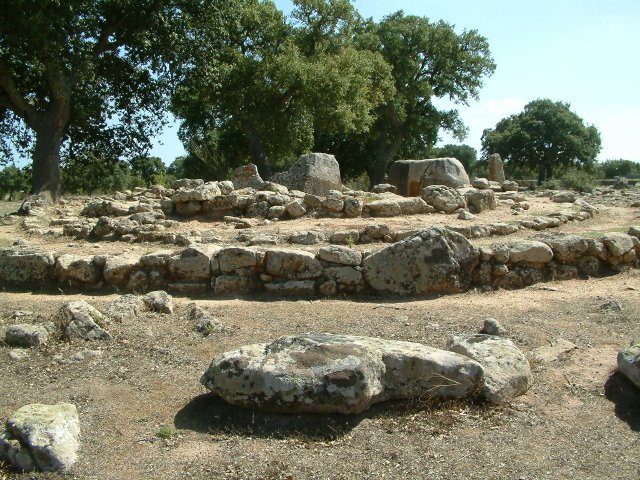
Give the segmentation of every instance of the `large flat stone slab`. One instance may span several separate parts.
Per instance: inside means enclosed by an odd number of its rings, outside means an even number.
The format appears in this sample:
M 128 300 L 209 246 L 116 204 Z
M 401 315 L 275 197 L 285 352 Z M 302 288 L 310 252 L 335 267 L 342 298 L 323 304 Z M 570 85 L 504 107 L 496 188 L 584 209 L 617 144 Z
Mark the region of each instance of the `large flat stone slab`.
M 297 336 L 284 336 L 269 344 L 248 345 L 216 357 L 200 380 L 204 386 L 231 404 L 277 412 L 292 413 L 338 413 L 349 414 L 360 413 L 376 403 L 394 399 L 427 398 L 463 398 L 472 393 L 482 378 L 483 370 L 479 363 L 465 356 L 410 342 L 386 340 L 369 337 L 322 334 L 305 334 Z

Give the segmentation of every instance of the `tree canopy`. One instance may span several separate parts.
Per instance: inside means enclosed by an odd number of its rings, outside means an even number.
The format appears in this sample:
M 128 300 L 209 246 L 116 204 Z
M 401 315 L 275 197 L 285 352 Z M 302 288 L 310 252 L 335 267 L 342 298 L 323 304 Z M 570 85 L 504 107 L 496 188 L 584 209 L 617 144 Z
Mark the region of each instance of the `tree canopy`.
M 361 49 L 380 53 L 391 68 L 394 86 L 393 94 L 373 111 L 374 120 L 370 129 L 363 135 L 337 136 L 320 132 L 317 143 L 321 149 L 332 149 L 347 168 L 355 173 L 365 170 L 368 174 L 372 184 L 381 183 L 391 162 L 399 158 L 426 158 L 437 140 L 440 130 L 447 130 L 461 140 L 467 133 L 456 109 L 441 109 L 434 103 L 434 99 L 446 99 L 455 104 L 467 105 L 471 99 L 477 98 L 484 77 L 492 74 L 495 68 L 486 39 L 475 30 L 456 33 L 453 26 L 442 21 L 432 23 L 428 18 L 406 15 L 400 11 L 386 17 L 377 23 L 370 20 L 362 24 L 356 36 L 356 42 Z
M 232 13 L 230 6 L 218 7 L 222 2 L 211 0 L 0 0 L 0 153 L 7 162 L 14 149 L 33 158 L 33 192 L 48 192 L 55 200 L 60 194 L 59 168 L 61 151 L 69 158 L 89 150 L 98 151 L 107 159 L 142 154 L 149 147 L 149 139 L 162 125 L 170 87 L 190 64 L 188 60 L 199 48 L 206 49 L 217 34 L 216 19 Z
M 572 111 L 568 103 L 554 101 L 547 99 L 539 99 L 531 102 L 524 107 L 524 111 L 499 121 L 495 128 L 485 130 L 482 139 L 482 147 L 485 155 L 499 152 L 505 163 L 538 169 L 538 183 L 543 183 L 546 179 L 551 178 L 556 169 L 569 167 L 586 168 L 592 167 L 601 148 L 600 135 L 596 127 L 586 125 L 578 115 Z
M 224 26 L 228 32 L 219 49 L 205 53 L 177 91 L 173 101 L 173 112 L 182 119 L 181 135 L 190 155 L 202 158 L 198 151 L 208 150 L 210 162 L 231 166 L 241 164 L 248 154 L 263 177 L 269 178 L 273 163 L 282 165 L 313 146 L 315 132 L 319 130 L 339 134 L 366 132 L 373 121 L 372 110 L 390 94 L 392 87 L 389 67 L 377 52 L 357 50 L 353 43 L 351 32 L 359 17 L 348 0 L 295 0 L 292 16 L 288 20 L 271 1 L 247 0 L 241 3 L 236 16 Z

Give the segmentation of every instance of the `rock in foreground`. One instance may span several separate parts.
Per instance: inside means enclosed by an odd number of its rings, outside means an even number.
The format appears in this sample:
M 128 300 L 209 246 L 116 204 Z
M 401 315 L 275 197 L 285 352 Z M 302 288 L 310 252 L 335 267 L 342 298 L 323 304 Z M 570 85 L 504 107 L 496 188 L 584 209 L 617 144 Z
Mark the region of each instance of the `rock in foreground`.
M 288 413 L 332 413 L 355 414 L 362 412 L 374 404 L 393 399 L 428 398 L 464 398 L 473 392 L 481 379 L 483 370 L 480 364 L 465 356 L 410 342 L 385 340 L 368 337 L 321 334 L 306 334 L 298 336 L 284 336 L 270 344 L 253 344 L 216 357 L 200 380 L 203 385 L 229 403 L 269 411 Z
M 60 403 L 55 405 L 32 404 L 24 406 L 18 410 L 8 419 L 6 431 L 0 434 L 0 458 L 6 461 L 19 471 L 39 470 L 44 471 L 66 470 L 76 462 L 80 431 L 78 414 L 74 405 L 66 403 Z
M 529 363 L 522 351 L 517 348 L 509 339 L 492 335 L 476 334 L 471 334 L 453 337 L 449 342 L 447 348 L 452 351 L 469 357 L 479 362 L 484 367 L 484 383 L 481 389 L 482 396 L 489 402 L 493 404 L 501 404 L 525 393 L 533 383 L 533 378 Z
M 618 367 L 619 371 L 627 377 L 636 387 L 640 389 L 640 338 L 630 343 L 630 346 L 620 351 L 617 358 Z

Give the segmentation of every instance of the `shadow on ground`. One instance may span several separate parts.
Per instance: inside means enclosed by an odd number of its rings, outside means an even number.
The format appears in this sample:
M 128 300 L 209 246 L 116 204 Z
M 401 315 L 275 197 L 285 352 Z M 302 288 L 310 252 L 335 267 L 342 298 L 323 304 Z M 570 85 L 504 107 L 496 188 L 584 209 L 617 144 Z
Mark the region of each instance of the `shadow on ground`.
M 640 390 L 620 372 L 616 371 L 609 378 L 605 384 L 605 394 L 606 398 L 615 404 L 615 413 L 618 418 L 626 423 L 635 431 L 640 431 Z
M 212 394 L 204 394 L 196 397 L 181 409 L 174 418 L 174 424 L 175 428 L 193 430 L 201 433 L 216 434 L 229 433 L 245 436 L 255 436 L 273 438 L 299 437 L 313 439 L 332 440 L 340 437 L 348 433 L 371 414 L 351 415 L 319 415 L 307 414 L 297 415 L 268 413 L 256 411 L 231 405 L 225 402 L 220 398 Z

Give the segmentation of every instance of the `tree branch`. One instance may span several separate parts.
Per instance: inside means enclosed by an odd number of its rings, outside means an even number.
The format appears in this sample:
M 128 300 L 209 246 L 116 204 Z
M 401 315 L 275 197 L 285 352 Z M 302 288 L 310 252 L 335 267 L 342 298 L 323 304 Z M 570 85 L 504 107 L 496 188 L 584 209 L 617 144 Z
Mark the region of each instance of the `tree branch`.
M 25 120 L 30 126 L 33 124 L 37 112 L 33 106 L 29 104 L 23 96 L 18 90 L 12 75 L 11 74 L 8 65 L 2 60 L 0 60 L 0 88 L 4 91 L 6 104 L 8 108 L 21 118 Z

